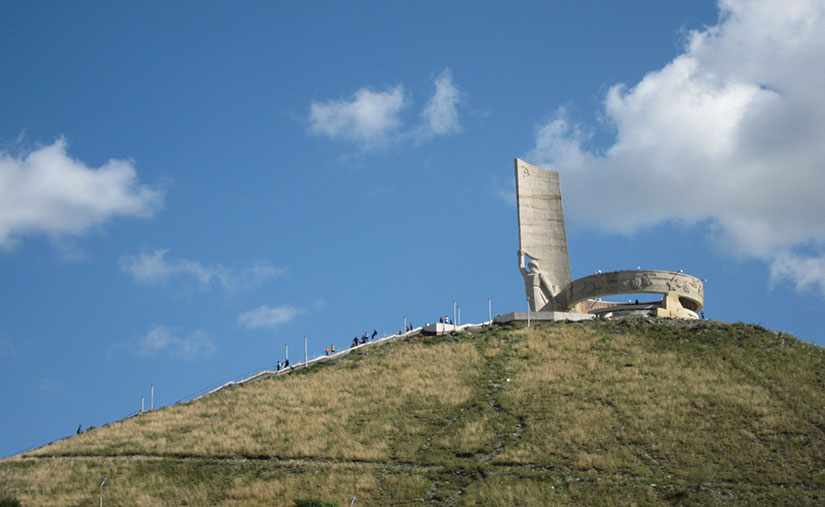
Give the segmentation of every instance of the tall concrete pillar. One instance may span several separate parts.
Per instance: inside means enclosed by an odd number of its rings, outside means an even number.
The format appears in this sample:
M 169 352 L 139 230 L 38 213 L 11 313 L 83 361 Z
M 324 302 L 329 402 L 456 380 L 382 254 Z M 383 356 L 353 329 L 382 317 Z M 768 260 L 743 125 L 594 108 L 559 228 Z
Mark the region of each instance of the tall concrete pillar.
M 515 158 L 516 190 L 519 227 L 519 260 L 520 268 L 525 280 L 527 296 L 532 311 L 539 311 L 543 309 L 553 309 L 553 298 L 571 282 L 571 273 L 558 172 L 543 169 Z

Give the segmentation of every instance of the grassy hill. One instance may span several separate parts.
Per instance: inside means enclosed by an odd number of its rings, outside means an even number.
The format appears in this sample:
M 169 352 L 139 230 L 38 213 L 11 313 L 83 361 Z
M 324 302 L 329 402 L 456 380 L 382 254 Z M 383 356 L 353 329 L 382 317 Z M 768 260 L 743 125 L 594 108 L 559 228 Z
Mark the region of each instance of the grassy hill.
M 825 504 L 825 349 L 753 325 L 647 319 L 487 328 L 454 336 L 424 337 L 361 349 L 341 359 L 279 378 L 269 378 L 105 426 L 0 462 L 0 494 L 19 499 L 23 505 L 89 505 L 97 501 L 100 481 L 109 476 L 104 492 L 106 505 L 293 505 L 295 499 L 315 498 L 344 506 L 356 495 L 356 505 L 483 505 L 735 503 Z

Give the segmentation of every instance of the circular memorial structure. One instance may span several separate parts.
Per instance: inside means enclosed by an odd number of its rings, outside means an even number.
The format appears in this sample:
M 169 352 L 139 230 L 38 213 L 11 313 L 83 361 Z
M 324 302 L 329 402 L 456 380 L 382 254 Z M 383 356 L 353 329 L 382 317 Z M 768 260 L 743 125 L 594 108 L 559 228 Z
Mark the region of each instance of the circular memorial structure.
M 573 281 L 554 297 L 555 310 L 566 311 L 581 310 L 580 303 L 602 297 L 623 294 L 663 294 L 662 301 L 642 304 L 620 304 L 604 309 L 601 313 L 608 311 L 633 313 L 639 311 L 663 317 L 688 318 L 697 318 L 697 314 L 702 310 L 704 303 L 704 293 L 703 282 L 696 277 L 679 272 L 655 270 L 628 270 L 594 274 Z
M 525 282 L 525 293 L 531 312 L 589 313 L 606 317 L 613 316 L 639 314 L 675 318 L 697 318 L 704 305 L 704 289 L 701 279 L 679 272 L 656 270 L 634 270 L 607 272 L 572 280 L 563 209 L 559 174 L 533 165 L 515 158 L 516 191 L 519 229 L 519 248 L 518 253 L 519 269 Z M 663 294 L 661 301 L 623 304 L 599 301 L 601 297 L 623 294 L 643 294 L 647 293 Z

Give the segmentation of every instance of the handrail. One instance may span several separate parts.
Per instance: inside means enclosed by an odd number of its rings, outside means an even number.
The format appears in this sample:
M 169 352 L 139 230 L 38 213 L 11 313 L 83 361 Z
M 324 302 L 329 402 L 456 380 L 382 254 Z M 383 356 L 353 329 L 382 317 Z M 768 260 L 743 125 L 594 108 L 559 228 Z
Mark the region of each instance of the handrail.
M 304 362 L 292 364 L 288 367 L 280 370 L 262 370 L 248 377 L 236 380 L 227 381 L 221 385 L 195 397 L 181 399 L 176 403 L 183 403 L 196 400 L 208 395 L 215 393 L 223 389 L 256 380 L 261 377 L 279 376 L 286 375 L 296 370 L 306 368 L 318 362 L 331 360 L 341 357 L 365 346 L 373 346 L 382 343 L 404 339 L 412 335 L 420 333 L 423 327 L 418 327 L 406 332 L 393 335 L 389 335 L 382 337 L 370 342 L 361 343 L 328 355 L 319 355 Z M 473 326 L 473 324 L 468 324 L 461 326 L 455 326 L 459 330 L 469 326 Z

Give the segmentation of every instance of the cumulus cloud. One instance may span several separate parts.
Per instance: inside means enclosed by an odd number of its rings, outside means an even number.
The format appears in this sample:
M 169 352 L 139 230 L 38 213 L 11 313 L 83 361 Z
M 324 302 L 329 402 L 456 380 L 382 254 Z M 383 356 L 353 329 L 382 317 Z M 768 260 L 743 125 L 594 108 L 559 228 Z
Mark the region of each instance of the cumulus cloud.
M 334 139 L 343 139 L 357 142 L 366 148 L 385 143 L 393 133 L 399 128 L 401 121 L 399 114 L 405 104 L 403 87 L 399 85 L 382 92 L 377 92 L 364 88 L 357 91 L 351 100 L 333 100 L 322 103 L 311 103 L 309 116 L 310 128 L 313 133 L 327 136 Z
M 563 108 L 536 129 L 536 145 L 526 157 L 535 163 L 561 172 L 565 192 L 578 198 L 564 202 L 571 219 L 608 230 L 628 233 L 666 220 L 686 224 L 708 224 L 717 242 L 737 255 L 760 258 L 770 263 L 773 281 L 790 280 L 800 289 L 818 287 L 825 293 L 825 272 L 822 268 L 825 245 L 825 201 L 820 194 L 825 186 L 825 94 L 825 5 L 822 1 L 792 0 L 779 7 L 773 0 L 721 0 L 719 22 L 715 26 L 689 34 L 684 51 L 663 68 L 649 73 L 633 86 L 618 84 L 611 87 L 604 100 L 603 118 L 616 130 L 615 142 L 605 151 L 589 150 L 590 130 L 571 121 Z
M 121 270 L 131 275 L 136 282 L 147 284 L 162 284 L 173 278 L 193 280 L 203 290 L 208 290 L 214 286 L 218 286 L 229 291 L 256 288 L 272 278 L 283 276 L 286 272 L 285 268 L 275 267 L 264 261 L 258 261 L 247 267 L 239 270 L 225 267 L 219 264 L 205 265 L 197 261 L 183 258 L 167 258 L 168 249 L 156 249 L 152 251 L 143 251 L 137 256 L 122 256 L 118 262 Z
M 0 248 L 10 249 L 22 235 L 41 233 L 52 236 L 77 235 L 116 216 L 150 217 L 163 205 L 163 192 L 139 183 L 133 161 L 111 159 L 99 168 L 91 168 L 81 161 L 73 159 L 67 155 L 67 141 L 61 137 L 52 144 L 17 156 L 0 150 Z
M 812 257 L 799 256 L 789 252 L 781 252 L 775 258 L 771 266 L 770 275 L 772 283 L 775 283 L 787 280 L 791 282 L 796 286 L 797 290 L 801 290 L 818 288 L 824 297 L 825 295 L 825 282 L 825 255 Z
M 461 100 L 462 94 L 459 88 L 453 81 L 450 69 L 446 69 L 434 79 L 435 92 L 420 113 L 422 123 L 416 126 L 407 124 L 402 116 L 402 111 L 412 103 L 401 84 L 382 91 L 375 91 L 365 87 L 359 90 L 348 100 L 342 99 L 311 103 L 309 114 L 309 129 L 314 134 L 354 142 L 362 149 L 367 150 L 386 146 L 391 143 L 413 138 L 420 140 L 459 132 L 461 128 L 457 107 Z
M 242 313 L 238 316 L 238 322 L 245 327 L 250 329 L 261 328 L 271 328 L 289 322 L 302 312 L 302 311 L 294 307 L 287 305 L 275 307 L 270 307 L 265 304 L 253 310 Z
M 146 357 L 164 354 L 173 357 L 188 360 L 210 355 L 216 352 L 218 348 L 216 341 L 207 333 L 201 330 L 196 330 L 187 337 L 180 337 L 167 327 L 160 325 L 154 327 L 145 335 L 138 338 L 137 349 L 137 355 Z
M 459 120 L 457 107 L 461 98 L 461 93 L 457 86 L 453 83 L 451 69 L 445 69 L 435 80 L 435 94 L 426 105 L 421 114 L 424 121 L 422 133 L 430 136 L 451 134 L 461 131 L 461 126 Z

